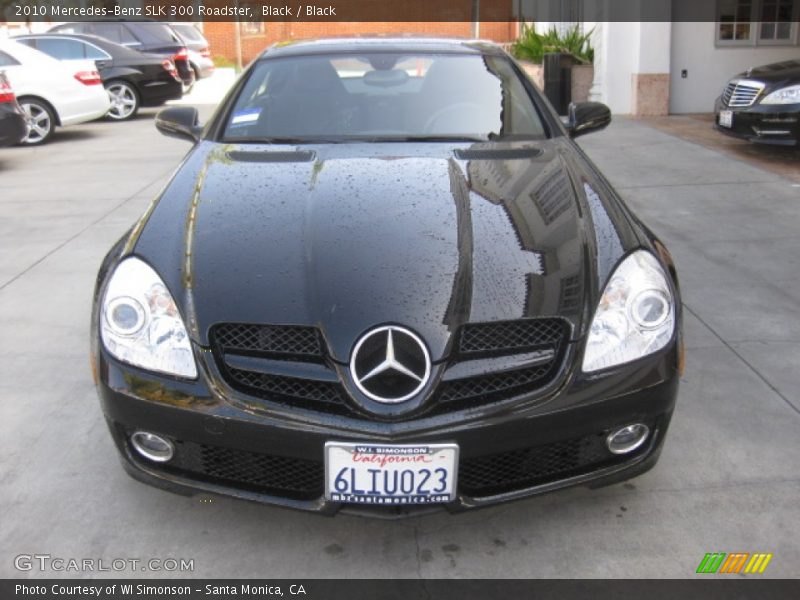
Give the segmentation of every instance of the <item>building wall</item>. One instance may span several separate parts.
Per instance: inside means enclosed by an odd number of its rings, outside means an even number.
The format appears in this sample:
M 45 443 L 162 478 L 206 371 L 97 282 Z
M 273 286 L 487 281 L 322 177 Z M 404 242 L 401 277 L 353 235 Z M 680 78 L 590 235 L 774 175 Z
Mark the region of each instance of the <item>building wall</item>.
M 593 44 L 595 48 L 595 85 L 592 98 L 608 105 L 614 114 L 629 114 L 631 110 L 631 74 L 635 72 L 637 61 L 636 50 L 638 46 L 638 22 L 606 22 L 595 24 L 595 31 L 593 37 Z
M 359 23 L 337 22 L 314 22 L 291 21 L 287 22 L 265 22 L 261 25 L 263 32 L 255 35 L 241 34 L 243 62 L 245 65 L 271 44 L 282 40 L 353 35 L 362 35 L 413 34 L 450 37 L 472 37 L 473 29 L 473 22 L 367 22 Z M 203 26 L 204 34 L 209 41 L 213 56 L 219 56 L 231 60 L 235 60 L 235 50 L 234 23 L 224 22 L 205 22 Z M 479 22 L 478 36 L 483 39 L 487 39 L 502 43 L 513 41 L 516 37 L 518 24 L 514 22 Z
M 779 46 L 717 47 L 715 43 L 716 24 L 712 22 L 680 22 L 672 24 L 670 106 L 670 113 L 696 113 L 712 111 L 715 99 L 719 96 L 726 82 L 733 76 L 752 67 L 790 59 L 800 59 L 800 46 Z M 687 70 L 687 78 L 683 79 L 680 74 L 683 69 Z
M 595 50 L 595 80 L 590 97 L 607 104 L 614 113 L 646 115 L 666 114 L 668 107 L 666 95 L 669 86 L 670 22 L 603 22 L 592 24 L 594 28 L 593 43 Z

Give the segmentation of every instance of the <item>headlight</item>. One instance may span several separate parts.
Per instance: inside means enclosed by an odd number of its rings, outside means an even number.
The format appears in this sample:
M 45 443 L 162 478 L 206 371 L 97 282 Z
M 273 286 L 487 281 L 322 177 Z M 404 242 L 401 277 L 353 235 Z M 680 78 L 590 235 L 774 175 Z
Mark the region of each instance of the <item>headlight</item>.
M 197 371 L 188 334 L 172 296 L 160 278 L 152 268 L 138 258 L 131 257 L 122 261 L 116 268 L 109 282 L 102 302 L 100 316 L 100 329 L 103 342 L 108 352 L 121 361 L 146 369 L 187 378 L 196 378 Z
M 591 324 L 582 368 L 585 373 L 632 361 L 652 353 L 666 346 L 673 334 L 675 323 L 675 313 L 674 300 L 664 272 L 655 257 L 647 251 L 640 250 L 629 255 L 616 269 L 606 286 Z
M 761 104 L 800 104 L 800 85 L 794 85 L 785 87 L 772 92 L 765 97 L 761 102 Z

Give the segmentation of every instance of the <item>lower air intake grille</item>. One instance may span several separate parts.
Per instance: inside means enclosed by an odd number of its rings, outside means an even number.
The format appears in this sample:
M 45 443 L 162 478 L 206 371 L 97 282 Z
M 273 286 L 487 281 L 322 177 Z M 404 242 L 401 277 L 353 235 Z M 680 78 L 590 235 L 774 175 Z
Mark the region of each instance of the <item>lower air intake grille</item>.
M 170 464 L 168 469 L 173 470 L 211 482 L 301 500 L 315 499 L 323 495 L 324 479 L 324 468 L 322 462 L 262 454 L 234 449 L 176 440 L 176 456 Z
M 459 471 L 459 490 L 472 497 L 489 496 L 508 492 L 558 480 L 588 472 L 596 469 L 630 460 L 633 455 L 617 456 L 612 454 L 606 449 L 604 433 L 579 438 L 555 442 L 550 444 L 487 456 L 462 460 Z
M 613 455 L 606 449 L 604 432 L 592 435 L 528 448 L 461 460 L 458 469 L 458 488 L 460 493 L 477 498 L 500 494 L 557 481 L 626 462 L 648 451 L 646 444 L 634 453 L 622 456 Z M 167 464 L 156 465 L 159 469 L 210 483 L 300 500 L 313 500 L 324 495 L 324 464 L 320 461 L 278 456 L 173 439 L 176 447 L 175 458 Z M 123 428 L 118 426 L 124 436 Z

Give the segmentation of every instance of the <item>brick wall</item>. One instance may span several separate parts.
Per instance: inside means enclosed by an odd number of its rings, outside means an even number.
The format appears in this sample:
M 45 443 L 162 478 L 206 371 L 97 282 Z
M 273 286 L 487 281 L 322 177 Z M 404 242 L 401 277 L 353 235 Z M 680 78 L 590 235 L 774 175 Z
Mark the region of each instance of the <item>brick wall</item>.
M 378 34 L 415 34 L 446 37 L 471 37 L 473 24 L 469 22 L 363 22 L 359 23 L 343 22 L 314 22 L 291 21 L 287 22 L 262 22 L 263 33 L 253 35 L 245 32 L 246 24 L 241 35 L 243 61 L 245 65 L 271 44 L 284 40 L 338 36 Z M 230 60 L 235 60 L 234 22 L 207 22 L 203 24 L 204 35 L 209 40 L 212 56 L 224 57 Z M 517 23 L 509 21 L 480 22 L 479 37 L 501 43 L 513 41 L 517 34 Z

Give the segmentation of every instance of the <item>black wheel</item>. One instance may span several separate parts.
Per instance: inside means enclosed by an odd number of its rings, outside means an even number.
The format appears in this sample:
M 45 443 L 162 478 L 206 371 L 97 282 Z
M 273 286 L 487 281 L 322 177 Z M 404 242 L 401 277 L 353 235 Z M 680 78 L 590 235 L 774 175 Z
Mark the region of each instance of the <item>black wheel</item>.
M 37 98 L 27 98 L 23 97 L 18 99 L 20 105 L 26 117 L 27 133 L 26 137 L 22 140 L 21 144 L 26 145 L 36 145 L 44 143 L 53 135 L 56 125 L 56 121 L 54 113 L 51 107 L 43 101 Z
M 140 103 L 138 93 L 132 85 L 122 80 L 115 80 L 105 84 L 105 88 L 109 96 L 111 103 L 111 107 L 106 116 L 110 119 L 120 121 L 127 120 L 135 117 L 140 107 Z

